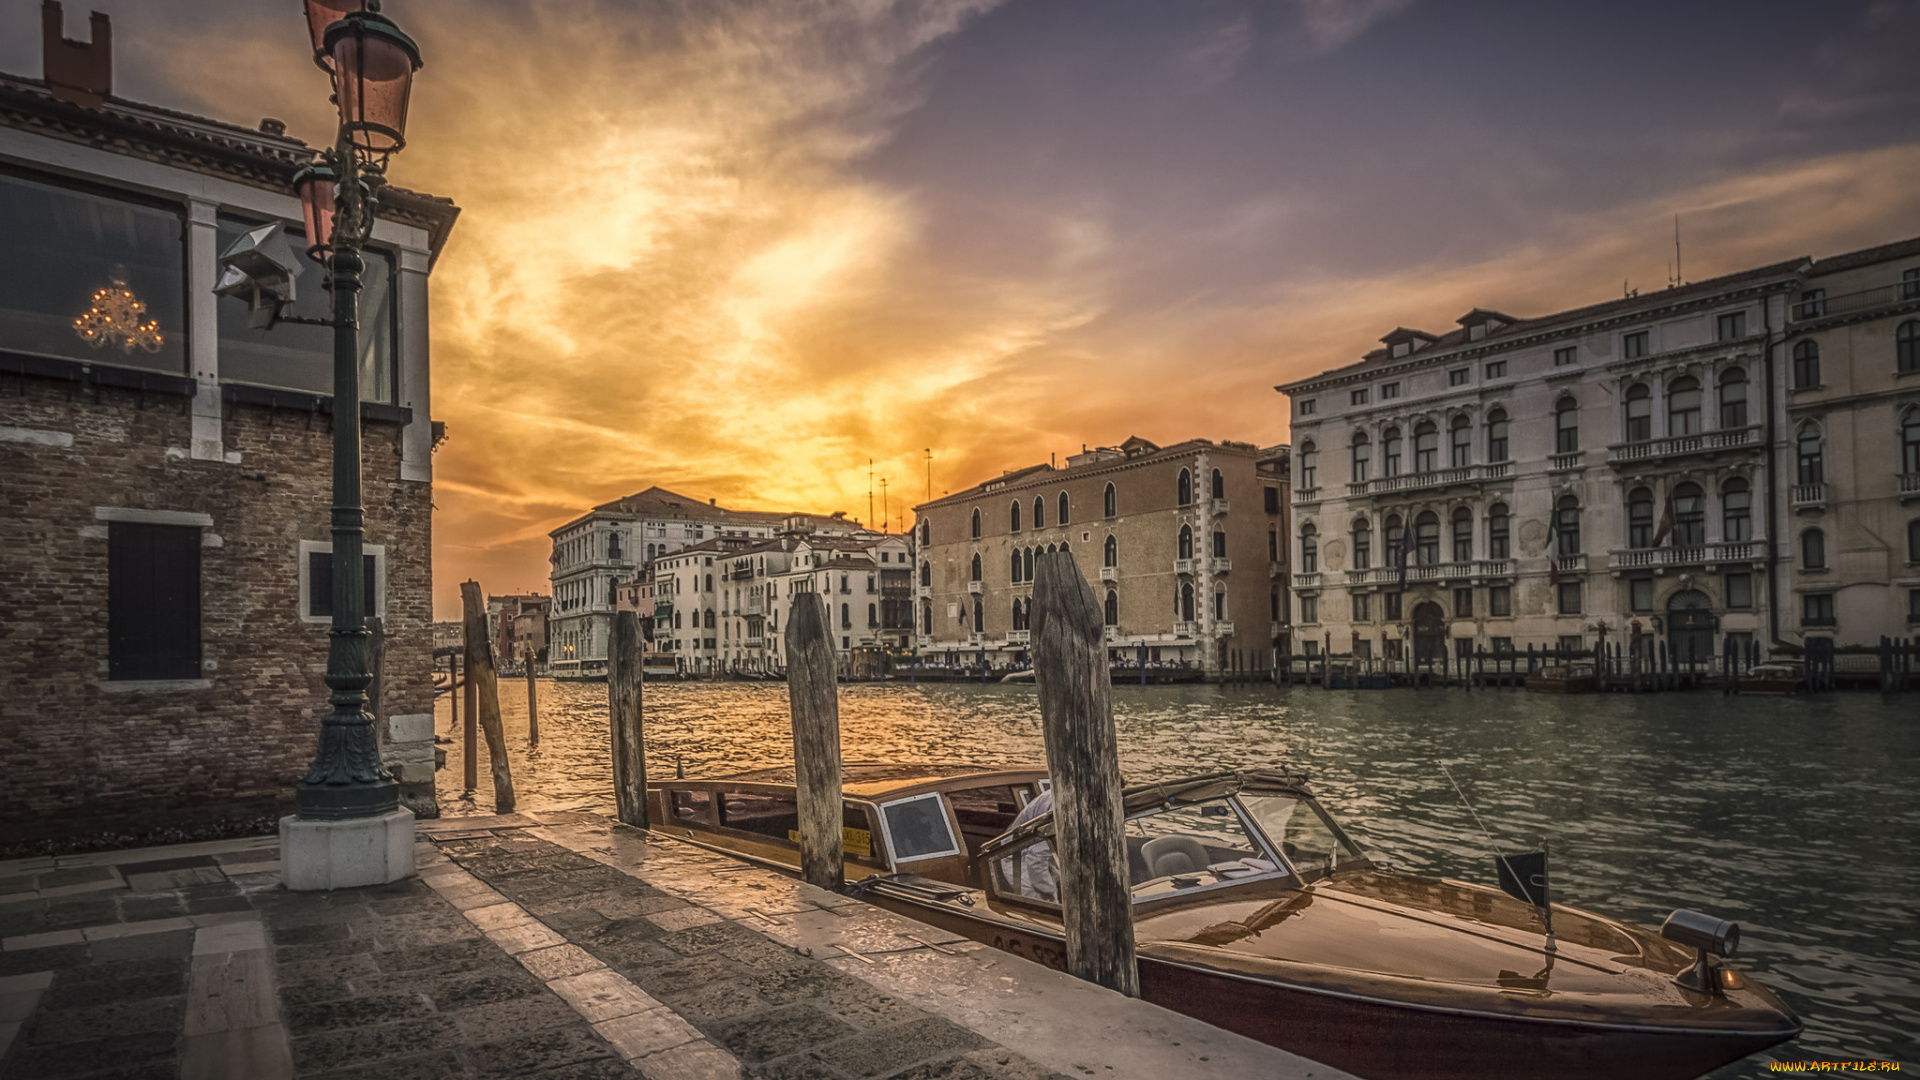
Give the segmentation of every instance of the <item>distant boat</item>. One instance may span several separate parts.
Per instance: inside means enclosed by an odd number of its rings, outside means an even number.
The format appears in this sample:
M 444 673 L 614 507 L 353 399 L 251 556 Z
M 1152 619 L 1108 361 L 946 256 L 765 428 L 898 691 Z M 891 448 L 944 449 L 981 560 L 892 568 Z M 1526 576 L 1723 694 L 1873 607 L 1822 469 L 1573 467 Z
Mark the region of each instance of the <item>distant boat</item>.
M 1776 660 L 1755 666 L 1737 678 L 1737 691 L 1742 694 L 1762 694 L 1789 695 L 1805 691 L 1807 683 L 1805 664 L 1799 661 Z
M 1029 668 L 1010 672 L 998 680 L 1003 683 L 1020 682 L 1034 682 L 1036 678 L 1036 669 Z
M 1577 662 L 1546 667 L 1525 679 L 1526 690 L 1537 692 L 1567 694 L 1596 692 L 1598 683 L 1594 663 Z

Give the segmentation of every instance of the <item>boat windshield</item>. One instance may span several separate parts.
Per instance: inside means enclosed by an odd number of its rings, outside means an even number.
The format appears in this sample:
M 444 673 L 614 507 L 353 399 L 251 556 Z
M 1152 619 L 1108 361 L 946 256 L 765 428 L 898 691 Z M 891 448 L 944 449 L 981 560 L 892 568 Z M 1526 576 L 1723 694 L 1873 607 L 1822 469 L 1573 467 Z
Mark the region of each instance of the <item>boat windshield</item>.
M 1239 801 L 1264 836 L 1299 873 L 1305 882 L 1325 876 L 1339 867 L 1365 859 L 1362 853 L 1335 828 L 1322 809 L 1314 801 L 1283 796 L 1241 795 Z
M 1133 898 L 1136 902 L 1240 879 L 1287 873 L 1251 832 L 1228 798 L 1219 798 L 1158 809 L 1127 819 L 1125 834 Z

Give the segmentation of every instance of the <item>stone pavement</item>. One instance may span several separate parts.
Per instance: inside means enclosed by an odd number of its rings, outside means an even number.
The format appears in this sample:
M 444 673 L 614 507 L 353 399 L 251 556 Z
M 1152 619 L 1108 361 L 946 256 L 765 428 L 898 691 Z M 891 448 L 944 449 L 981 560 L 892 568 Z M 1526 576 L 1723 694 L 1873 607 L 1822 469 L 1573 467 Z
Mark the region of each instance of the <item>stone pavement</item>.
M 1338 1078 L 1344 1074 L 775 873 L 581 813 L 421 821 L 417 878 L 383 887 L 293 894 L 280 888 L 274 837 L 0 864 L 0 1078 L 279 1077 L 479 1077 L 828 1080 L 1060 1080 L 1064 1077 L 1244 1076 Z

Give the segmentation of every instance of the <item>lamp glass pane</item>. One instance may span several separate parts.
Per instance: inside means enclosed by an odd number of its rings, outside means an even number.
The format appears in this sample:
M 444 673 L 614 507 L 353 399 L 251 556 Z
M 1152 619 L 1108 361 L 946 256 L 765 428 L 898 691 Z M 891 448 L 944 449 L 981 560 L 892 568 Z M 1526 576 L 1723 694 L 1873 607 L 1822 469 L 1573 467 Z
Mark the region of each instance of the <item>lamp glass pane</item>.
M 403 46 L 376 35 L 339 35 L 333 47 L 341 119 L 356 146 L 377 154 L 397 150 L 404 133 L 410 88 L 414 67 L 412 58 Z
M 305 13 L 308 22 L 314 51 L 319 52 L 324 49 L 324 35 L 327 27 L 343 18 L 348 13 L 364 10 L 363 0 L 304 0 Z
M 302 203 L 306 240 L 309 249 L 330 246 L 336 211 L 336 180 L 330 176 L 312 175 L 302 180 L 298 194 Z

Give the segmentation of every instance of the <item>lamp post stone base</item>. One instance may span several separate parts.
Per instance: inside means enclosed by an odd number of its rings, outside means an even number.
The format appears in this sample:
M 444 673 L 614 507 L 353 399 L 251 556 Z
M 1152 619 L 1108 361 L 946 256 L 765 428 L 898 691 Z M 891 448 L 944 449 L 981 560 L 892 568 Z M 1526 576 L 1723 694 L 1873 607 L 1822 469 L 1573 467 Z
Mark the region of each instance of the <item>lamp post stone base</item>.
M 280 819 L 281 863 L 283 885 L 290 891 L 319 891 L 382 884 L 403 879 L 414 875 L 415 815 L 404 807 L 379 816 L 333 820 L 303 819 L 293 814 Z

